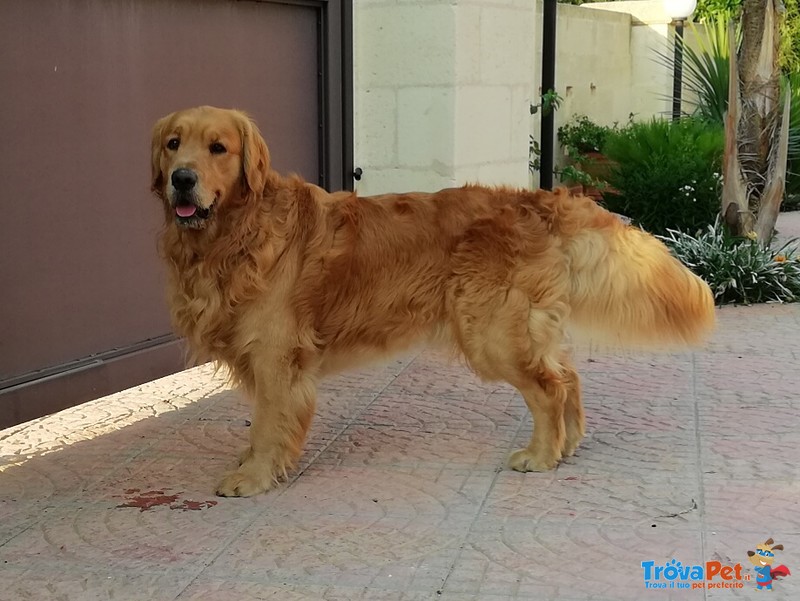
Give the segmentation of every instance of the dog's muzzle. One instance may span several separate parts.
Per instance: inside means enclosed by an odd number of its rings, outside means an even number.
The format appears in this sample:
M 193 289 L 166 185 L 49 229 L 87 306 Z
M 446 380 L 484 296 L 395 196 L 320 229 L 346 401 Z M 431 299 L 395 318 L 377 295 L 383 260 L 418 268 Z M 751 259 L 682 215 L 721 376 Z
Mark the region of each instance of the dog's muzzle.
M 171 174 L 171 182 L 173 190 L 171 205 L 175 212 L 176 222 L 181 226 L 198 229 L 204 227 L 206 221 L 212 213 L 213 204 L 207 208 L 200 205 L 197 196 L 197 189 L 198 178 L 196 172 L 187 168 L 178 168 Z

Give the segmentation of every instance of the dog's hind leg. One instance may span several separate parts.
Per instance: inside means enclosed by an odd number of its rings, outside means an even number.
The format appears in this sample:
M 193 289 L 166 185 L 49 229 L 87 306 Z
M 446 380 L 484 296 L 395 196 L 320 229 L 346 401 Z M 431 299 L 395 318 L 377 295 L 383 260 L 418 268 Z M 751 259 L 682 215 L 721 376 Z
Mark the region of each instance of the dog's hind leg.
M 517 288 L 509 288 L 479 304 L 472 304 L 466 296 L 455 300 L 456 332 L 457 341 L 469 364 L 480 377 L 487 380 L 506 380 L 520 391 L 533 417 L 534 423 L 532 440 L 528 446 L 513 453 L 509 460 L 509 467 L 521 471 L 542 471 L 555 468 L 564 451 L 574 451 L 578 431 L 582 430 L 581 414 L 577 409 L 580 397 L 576 394 L 577 375 L 569 366 L 564 364 L 562 344 L 567 306 L 556 298 L 551 298 L 547 305 L 531 303 L 529 295 Z M 568 440 L 565 420 L 565 412 L 569 415 L 570 435 Z
M 508 466 L 517 471 L 545 471 L 555 468 L 562 455 L 566 439 L 565 430 L 564 412 L 567 396 L 567 388 L 558 373 L 540 373 L 536 377 L 517 385 L 533 417 L 533 436 L 528 446 L 512 453 L 508 460 Z
M 564 412 L 565 432 L 565 440 L 562 453 L 563 457 L 572 456 L 585 434 L 585 419 L 581 396 L 581 386 L 578 374 L 569 358 L 565 357 L 563 361 L 564 371 L 563 381 L 566 387 L 566 400 Z
M 541 471 L 554 468 L 559 459 L 573 455 L 585 432 L 585 419 L 582 403 L 579 377 L 571 362 L 566 356 L 562 356 L 560 365 L 541 365 L 528 384 L 522 382 L 515 384 L 522 394 L 534 420 L 533 437 L 527 447 L 516 451 L 509 458 L 509 467 L 519 471 Z

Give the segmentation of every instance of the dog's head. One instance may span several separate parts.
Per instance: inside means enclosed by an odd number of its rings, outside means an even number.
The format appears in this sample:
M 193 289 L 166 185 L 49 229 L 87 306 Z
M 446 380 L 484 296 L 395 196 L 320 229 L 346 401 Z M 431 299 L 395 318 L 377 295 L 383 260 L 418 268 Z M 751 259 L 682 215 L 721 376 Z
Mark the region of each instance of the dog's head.
M 154 126 L 152 141 L 152 191 L 164 201 L 168 219 L 185 228 L 202 229 L 229 205 L 263 192 L 269 168 L 269 153 L 264 141 L 252 120 L 243 112 L 205 106 L 175 112 L 160 119 Z

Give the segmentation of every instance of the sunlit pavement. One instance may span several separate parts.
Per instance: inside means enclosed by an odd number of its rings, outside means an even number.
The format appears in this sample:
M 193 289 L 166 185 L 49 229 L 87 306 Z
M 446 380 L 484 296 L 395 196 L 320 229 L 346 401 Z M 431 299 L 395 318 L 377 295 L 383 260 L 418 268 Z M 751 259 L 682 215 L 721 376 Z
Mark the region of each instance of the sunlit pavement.
M 278 489 L 252 499 L 215 498 L 214 487 L 247 442 L 248 404 L 206 365 L 0 432 L 0 600 L 234 600 L 277 599 L 498 601 L 502 599 L 799 599 L 800 587 L 800 305 L 764 305 L 720 309 L 718 332 L 706 348 L 682 354 L 610 354 L 580 348 L 576 356 L 583 379 L 588 435 L 575 456 L 550 473 L 522 474 L 503 469 L 507 453 L 527 443 L 532 424 L 520 396 L 506 385 L 480 383 L 464 367 L 430 351 L 328 381 L 321 387 L 318 413 L 299 469 Z M 797 574 L 773 582 L 773 592 L 758 591 L 747 552 L 771 536 L 786 548 L 775 559 Z M 645 582 L 646 570 L 671 564 L 704 568 L 704 579 L 662 577 Z M 791 235 L 800 222 L 795 215 L 778 222 L 782 235 Z M 708 572 L 741 564 L 739 580 Z

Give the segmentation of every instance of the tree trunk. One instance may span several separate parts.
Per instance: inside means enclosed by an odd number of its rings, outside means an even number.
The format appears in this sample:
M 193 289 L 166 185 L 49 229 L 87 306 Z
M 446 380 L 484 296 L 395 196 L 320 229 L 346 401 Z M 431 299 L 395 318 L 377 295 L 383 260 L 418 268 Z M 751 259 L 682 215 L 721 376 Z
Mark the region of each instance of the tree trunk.
M 738 55 L 732 47 L 728 114 L 726 116 L 726 144 L 723 176 L 722 215 L 735 234 L 755 237 L 763 244 L 769 244 L 784 191 L 788 129 L 781 126 L 783 121 L 780 100 L 780 73 L 778 58 L 780 16 L 783 10 L 780 0 L 744 0 L 742 15 L 742 41 Z M 732 28 L 729 32 L 730 44 L 735 44 Z

